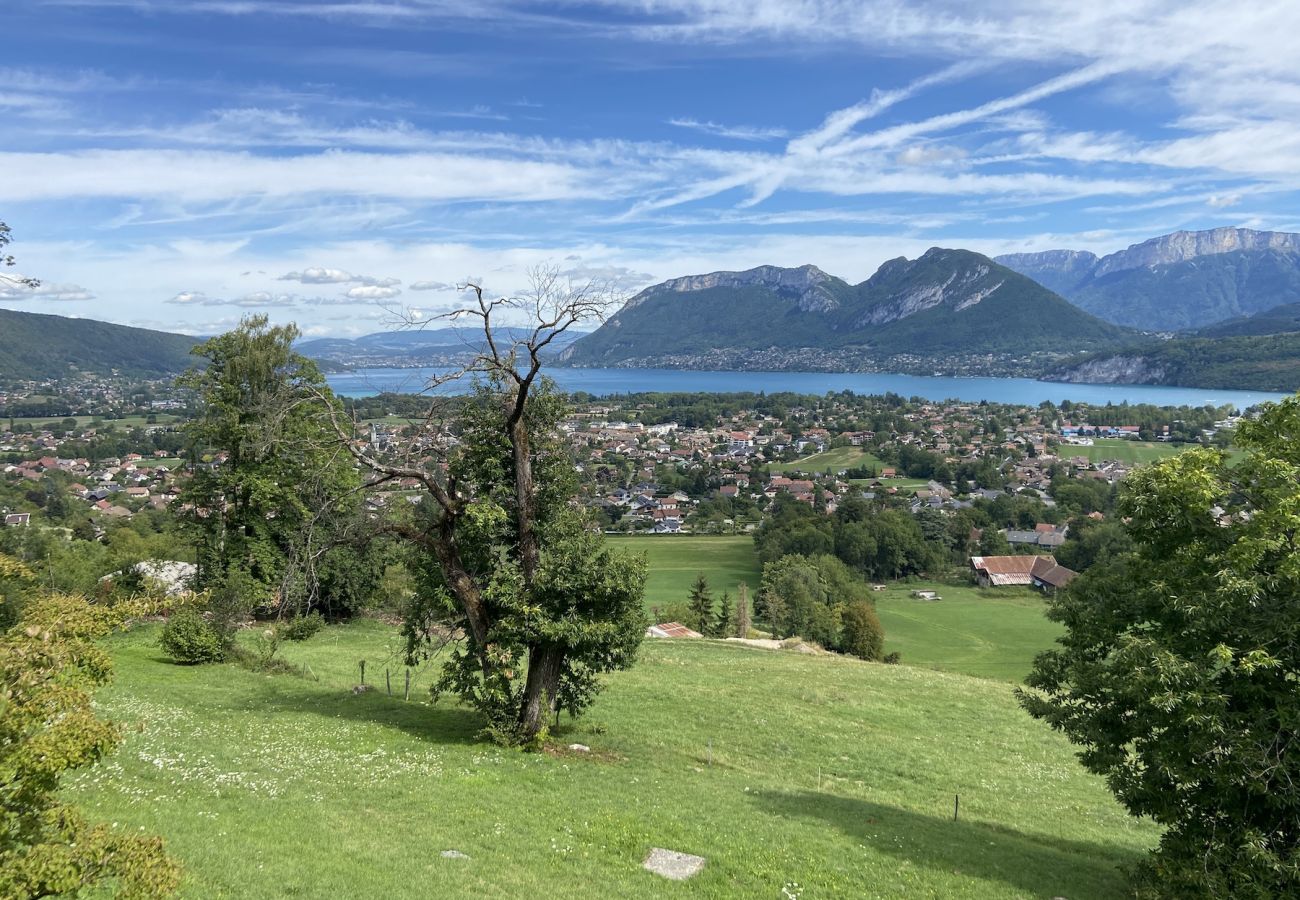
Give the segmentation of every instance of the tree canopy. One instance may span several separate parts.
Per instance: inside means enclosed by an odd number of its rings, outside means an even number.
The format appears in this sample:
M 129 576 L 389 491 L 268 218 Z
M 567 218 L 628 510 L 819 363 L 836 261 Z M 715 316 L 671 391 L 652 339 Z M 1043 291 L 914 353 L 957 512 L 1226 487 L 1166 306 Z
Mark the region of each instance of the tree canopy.
M 1040 655 L 1021 700 L 1029 712 L 1062 731 L 1080 747 L 1084 766 L 1104 776 L 1119 800 L 1135 815 L 1148 816 L 1168 827 L 1158 849 L 1139 875 L 1151 894 L 1170 897 L 1274 897 L 1294 894 L 1300 875 L 1300 753 L 1296 745 L 1300 723 L 1300 396 L 1271 406 L 1238 429 L 1237 442 L 1248 454 L 1234 465 L 1219 450 L 1195 449 L 1138 470 L 1126 481 L 1120 502 L 1134 550 L 1097 563 L 1049 602 L 1049 616 L 1068 628 L 1059 648 Z

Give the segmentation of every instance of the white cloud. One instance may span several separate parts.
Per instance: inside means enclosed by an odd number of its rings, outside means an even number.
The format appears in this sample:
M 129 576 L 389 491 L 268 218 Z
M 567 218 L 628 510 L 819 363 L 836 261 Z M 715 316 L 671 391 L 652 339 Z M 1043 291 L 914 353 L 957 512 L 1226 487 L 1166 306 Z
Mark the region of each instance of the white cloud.
M 1206 200 L 1206 204 L 1214 208 L 1225 208 L 1237 205 L 1242 201 L 1242 193 L 1230 193 L 1228 194 L 1218 194 L 1212 195 Z
M 389 286 L 377 286 L 372 285 L 353 287 L 346 292 L 346 297 L 355 300 L 381 300 L 393 298 L 403 293 L 400 289 Z
M 409 289 L 413 291 L 451 291 L 456 290 L 455 285 L 449 284 L 443 282 L 426 280 L 414 281 L 409 285 Z
M 720 137 L 745 141 L 766 141 L 786 137 L 789 132 L 783 128 L 744 126 L 729 126 L 709 121 L 699 121 L 688 118 L 673 118 L 667 123 L 678 127 Z
M 66 302 L 87 301 L 96 299 L 96 294 L 76 284 L 56 283 L 42 283 L 35 287 L 9 282 L 7 276 L 0 278 L 0 301 L 25 301 Z
M 310 267 L 300 271 L 292 271 L 278 278 L 282 281 L 294 281 L 304 284 L 356 284 L 383 287 L 391 287 L 401 284 L 401 279 L 389 277 L 379 277 L 364 275 L 355 275 L 342 269 Z

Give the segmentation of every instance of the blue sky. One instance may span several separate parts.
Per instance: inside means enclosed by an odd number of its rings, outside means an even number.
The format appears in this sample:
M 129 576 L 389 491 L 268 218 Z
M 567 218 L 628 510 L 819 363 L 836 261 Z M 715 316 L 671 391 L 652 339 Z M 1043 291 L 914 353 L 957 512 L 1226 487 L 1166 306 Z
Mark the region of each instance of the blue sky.
M 1300 31 L 1300 3 L 1113 0 L 1058 4 L 1013 0 L 992 4 L 858 0 L 650 0 L 544 4 L 503 0 L 40 0 L 7 6 L 0 78 L 0 218 L 12 225 L 20 272 L 43 279 L 36 291 L 0 284 L 0 305 L 196 333 L 218 332 L 260 309 L 313 335 L 350 335 L 383 329 L 388 305 L 432 315 L 457 304 L 456 284 L 474 278 L 500 294 L 521 291 L 535 265 L 555 266 L 576 279 L 607 278 L 627 293 L 665 278 L 724 269 L 812 263 L 852 281 L 864 280 L 883 260 L 941 245 L 993 253 L 1066 247 L 1107 252 L 1161 233 L 1226 225 L 1300 231 L 1300 71 L 1292 41 Z

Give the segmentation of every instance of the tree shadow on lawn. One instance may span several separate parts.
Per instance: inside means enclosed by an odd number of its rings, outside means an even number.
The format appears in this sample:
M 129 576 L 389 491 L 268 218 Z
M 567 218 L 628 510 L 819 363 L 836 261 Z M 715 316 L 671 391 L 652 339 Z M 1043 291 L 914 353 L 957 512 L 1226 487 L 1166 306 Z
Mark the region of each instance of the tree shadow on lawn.
M 397 729 L 420 740 L 442 744 L 472 744 L 480 742 L 478 735 L 485 725 L 480 716 L 472 710 L 446 702 L 435 706 L 426 702 L 406 701 L 397 696 L 387 696 L 381 689 L 354 695 L 351 691 L 324 687 L 290 676 L 274 676 L 271 681 L 261 686 L 258 707 L 269 712 L 298 712 Z
M 1016 831 L 1005 826 L 970 820 L 955 822 L 887 805 L 811 791 L 792 792 L 762 791 L 752 795 L 772 812 L 784 817 L 821 820 L 834 826 L 859 843 L 934 870 L 999 881 L 1031 896 L 1081 898 L 1123 896 L 1125 883 L 1122 868 L 1136 864 L 1143 854 L 1128 848 Z

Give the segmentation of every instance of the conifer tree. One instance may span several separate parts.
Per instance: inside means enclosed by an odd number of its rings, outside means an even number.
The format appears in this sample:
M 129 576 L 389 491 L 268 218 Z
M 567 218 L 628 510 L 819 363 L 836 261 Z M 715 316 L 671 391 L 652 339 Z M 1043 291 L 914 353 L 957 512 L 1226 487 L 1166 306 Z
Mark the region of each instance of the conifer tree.
M 724 591 L 721 597 L 718 610 L 711 623 L 710 636 L 722 638 L 730 636 L 732 626 L 733 610 L 729 592 Z
M 708 628 L 713 616 L 713 602 L 706 576 L 700 571 L 691 589 L 688 600 L 688 607 L 691 621 L 684 623 L 694 630 L 703 632 Z

